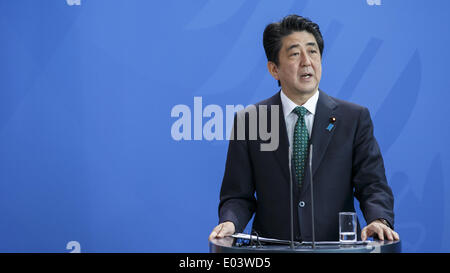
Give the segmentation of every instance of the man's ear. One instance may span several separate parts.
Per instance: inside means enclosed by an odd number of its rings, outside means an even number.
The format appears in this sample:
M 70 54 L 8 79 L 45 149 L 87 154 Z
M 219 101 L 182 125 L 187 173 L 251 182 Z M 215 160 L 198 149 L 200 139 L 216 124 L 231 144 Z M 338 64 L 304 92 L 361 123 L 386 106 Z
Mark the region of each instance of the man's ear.
M 278 71 L 277 65 L 273 62 L 272 61 L 268 61 L 267 66 L 270 73 L 276 80 L 279 80 Z

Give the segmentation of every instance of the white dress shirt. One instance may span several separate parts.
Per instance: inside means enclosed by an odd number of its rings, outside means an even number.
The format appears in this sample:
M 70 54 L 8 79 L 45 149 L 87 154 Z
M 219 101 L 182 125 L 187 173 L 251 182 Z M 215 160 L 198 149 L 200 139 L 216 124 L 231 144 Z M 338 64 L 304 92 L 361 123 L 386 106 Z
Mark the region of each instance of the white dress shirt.
M 291 169 L 291 161 L 293 150 L 293 137 L 295 125 L 298 119 L 298 115 L 292 112 L 295 107 L 299 106 L 291 100 L 285 95 L 283 91 L 281 91 L 280 94 L 284 116 L 286 125 L 287 133 L 289 141 L 289 169 Z M 312 130 L 317 103 L 319 97 L 319 93 L 317 89 L 315 94 L 310 98 L 301 106 L 305 107 L 308 111 L 304 117 L 309 136 L 310 139 Z

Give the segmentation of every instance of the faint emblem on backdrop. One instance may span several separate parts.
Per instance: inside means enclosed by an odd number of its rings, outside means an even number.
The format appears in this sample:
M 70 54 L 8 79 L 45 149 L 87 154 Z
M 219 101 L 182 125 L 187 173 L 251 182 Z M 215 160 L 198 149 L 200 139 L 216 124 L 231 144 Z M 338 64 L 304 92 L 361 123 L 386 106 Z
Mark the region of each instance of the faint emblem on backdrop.
M 67 243 L 66 248 L 67 250 L 71 250 L 70 253 L 81 253 L 81 246 L 79 242 L 77 241 L 71 241 Z
M 80 6 L 81 4 L 81 0 L 66 0 L 67 5 L 71 6 L 75 5 Z
M 381 4 L 381 0 L 366 0 L 367 4 L 371 6 L 376 5 L 376 6 L 380 6 Z

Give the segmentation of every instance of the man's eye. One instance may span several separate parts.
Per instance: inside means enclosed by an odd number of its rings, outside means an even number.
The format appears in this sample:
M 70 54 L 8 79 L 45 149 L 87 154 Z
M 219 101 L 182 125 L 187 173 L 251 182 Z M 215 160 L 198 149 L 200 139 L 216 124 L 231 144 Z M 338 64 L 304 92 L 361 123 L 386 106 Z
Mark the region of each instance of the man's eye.
M 315 50 L 309 50 L 311 51 L 309 52 L 314 54 L 318 52 Z
M 293 53 L 292 56 L 298 56 L 300 54 L 297 52 L 295 53 Z

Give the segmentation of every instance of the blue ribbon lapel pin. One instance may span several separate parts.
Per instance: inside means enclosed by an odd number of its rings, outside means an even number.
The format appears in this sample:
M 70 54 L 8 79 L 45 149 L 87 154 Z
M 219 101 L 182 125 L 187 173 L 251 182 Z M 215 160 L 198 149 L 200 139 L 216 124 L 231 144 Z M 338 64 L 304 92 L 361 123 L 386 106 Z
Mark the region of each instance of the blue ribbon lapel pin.
M 335 126 L 336 119 L 333 115 L 333 117 L 330 117 L 330 122 L 326 129 L 326 131 L 327 129 L 330 133 L 331 131 Z

